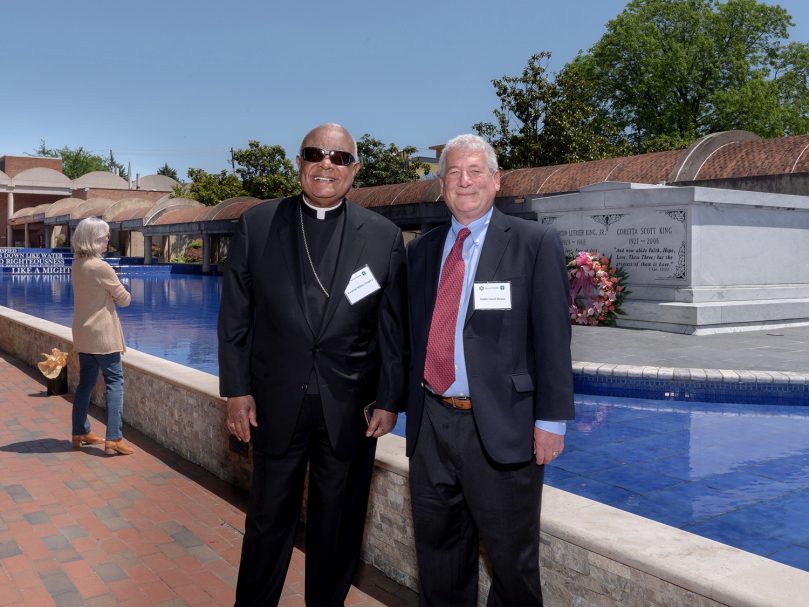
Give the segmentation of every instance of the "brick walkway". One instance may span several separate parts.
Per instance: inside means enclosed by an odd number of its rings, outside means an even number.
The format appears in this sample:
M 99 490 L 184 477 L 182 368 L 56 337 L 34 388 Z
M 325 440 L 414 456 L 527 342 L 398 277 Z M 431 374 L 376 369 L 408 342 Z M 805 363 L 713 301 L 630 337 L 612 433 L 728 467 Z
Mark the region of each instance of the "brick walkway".
M 60 607 L 87 606 L 167 607 L 232 605 L 243 529 L 246 495 L 180 458 L 127 426 L 123 435 L 137 449 L 133 456 L 107 457 L 96 447 L 73 451 L 70 442 L 71 395 L 47 397 L 41 375 L 0 352 L 0 602 L 0 606 Z M 415 594 L 364 565 L 345 604 L 355 606 L 415 604 Z M 280 605 L 302 606 L 304 554 L 296 548 Z M 102 410 L 91 410 L 94 432 L 103 436 Z

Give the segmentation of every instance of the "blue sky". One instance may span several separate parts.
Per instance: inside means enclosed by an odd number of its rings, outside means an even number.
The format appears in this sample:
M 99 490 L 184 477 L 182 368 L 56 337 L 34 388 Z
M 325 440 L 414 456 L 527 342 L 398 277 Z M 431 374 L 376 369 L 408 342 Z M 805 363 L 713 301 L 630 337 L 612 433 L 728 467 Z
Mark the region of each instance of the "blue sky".
M 388 143 L 416 146 L 423 155 L 433 155 L 428 148 L 470 128 L 477 121 L 490 120 L 497 103 L 490 80 L 509 74 L 519 74 L 531 54 L 545 49 L 553 54 L 550 70 L 554 72 L 601 37 L 605 24 L 627 4 L 618 0 L 414 0 L 403 2 L 363 0 L 281 2 L 269 0 L 140 0 L 128 3 L 91 0 L 28 0 L 24 2 L 0 0 L 4 55 L 0 80 L 0 155 L 32 153 L 43 138 L 49 147 L 80 146 L 104 155 L 111 148 L 120 162 L 131 163 L 133 173 L 151 174 L 166 161 L 184 177 L 189 166 L 217 172 L 228 167 L 230 148 L 245 148 L 249 139 L 283 146 L 292 159 L 306 130 L 326 121 L 343 123 L 357 138 L 366 132 Z M 793 15 L 792 40 L 809 41 L 809 1 L 785 0 L 777 2 Z

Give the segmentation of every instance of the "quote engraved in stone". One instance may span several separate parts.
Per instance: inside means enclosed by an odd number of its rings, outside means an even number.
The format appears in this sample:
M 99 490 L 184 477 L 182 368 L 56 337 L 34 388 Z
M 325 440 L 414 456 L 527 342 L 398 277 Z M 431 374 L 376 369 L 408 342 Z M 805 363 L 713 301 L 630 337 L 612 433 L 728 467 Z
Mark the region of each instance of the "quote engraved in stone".
M 680 209 L 631 209 L 631 212 L 613 213 L 573 212 L 554 216 L 553 227 L 559 231 L 565 250 L 576 252 L 580 250 L 595 250 L 611 257 L 614 264 L 622 267 L 629 273 L 629 283 L 642 284 L 663 281 L 679 281 L 687 279 L 687 211 Z

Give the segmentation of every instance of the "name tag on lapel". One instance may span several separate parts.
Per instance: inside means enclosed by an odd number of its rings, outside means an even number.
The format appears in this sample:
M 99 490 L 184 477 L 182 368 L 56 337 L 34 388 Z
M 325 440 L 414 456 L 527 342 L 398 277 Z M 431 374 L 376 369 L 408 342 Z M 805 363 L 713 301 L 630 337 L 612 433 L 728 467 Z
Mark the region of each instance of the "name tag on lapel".
M 474 302 L 474 310 L 511 310 L 511 286 L 510 282 L 475 282 L 473 286 Z
M 381 288 L 374 276 L 367 263 L 365 266 L 352 274 L 345 291 L 345 295 L 351 305 L 377 291 Z

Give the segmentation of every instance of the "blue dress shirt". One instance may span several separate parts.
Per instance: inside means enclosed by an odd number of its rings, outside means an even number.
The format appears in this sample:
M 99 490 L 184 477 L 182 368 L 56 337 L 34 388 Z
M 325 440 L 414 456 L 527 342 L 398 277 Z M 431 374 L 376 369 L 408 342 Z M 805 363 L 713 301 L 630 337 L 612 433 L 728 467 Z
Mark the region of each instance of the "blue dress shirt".
M 466 397 L 470 395 L 470 391 L 463 344 L 463 329 L 482 248 L 487 232 L 492 213 L 492 208 L 485 215 L 465 226 L 453 217 L 451 221 L 451 226 L 446 238 L 443 250 L 441 265 L 443 271 L 444 262 L 449 254 L 457 238 L 457 234 L 463 227 L 467 227 L 471 233 L 463 243 L 462 256 L 465 266 L 465 271 L 460 302 L 459 314 L 456 320 L 454 350 L 456 379 L 449 387 L 444 395 Z M 564 435 L 566 428 L 565 422 L 536 420 L 535 427 L 560 435 Z

